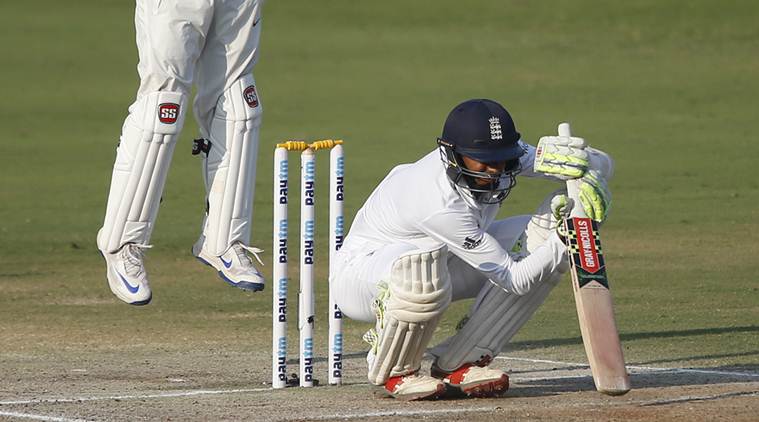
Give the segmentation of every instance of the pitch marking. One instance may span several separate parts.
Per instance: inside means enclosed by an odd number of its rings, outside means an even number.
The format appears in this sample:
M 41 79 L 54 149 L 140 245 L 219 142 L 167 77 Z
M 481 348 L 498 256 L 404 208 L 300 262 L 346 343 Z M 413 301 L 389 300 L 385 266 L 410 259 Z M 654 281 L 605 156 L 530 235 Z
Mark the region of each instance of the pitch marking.
M 342 420 L 359 419 L 371 417 L 400 416 L 419 416 L 438 415 L 464 413 L 477 412 L 490 412 L 503 409 L 499 406 L 489 406 L 491 407 L 467 408 L 431 409 L 429 410 L 395 410 L 371 412 L 361 413 L 343 414 L 338 413 L 329 415 L 325 415 L 313 417 L 307 417 L 301 416 L 294 418 L 279 419 L 280 421 L 301 420 L 331 420 L 338 419 Z
M 626 365 L 626 368 L 644 371 L 657 372 L 672 372 L 697 373 L 713 375 L 732 376 L 756 378 L 759 378 L 759 373 L 709 370 L 681 368 L 669 368 L 653 367 L 630 365 Z M 540 359 L 534 359 L 503 356 L 499 356 L 495 359 L 504 360 L 525 361 L 535 363 L 544 363 L 571 366 L 576 366 L 586 368 L 590 366 L 586 363 L 566 362 Z
M 41 421 L 58 422 L 84 422 L 84 420 L 78 419 L 73 419 L 61 417 L 48 416 L 25 413 L 9 412 L 4 411 L 0 411 L 0 416 L 5 416 L 17 418 L 29 419 Z
M 196 390 L 172 392 L 149 394 L 121 395 L 105 396 L 97 396 L 66 398 L 53 398 L 24 400 L 4 401 L 0 401 L 0 405 L 37 404 L 50 403 L 50 404 L 75 402 L 84 401 L 113 400 L 141 399 L 156 398 L 163 398 L 184 397 L 204 395 L 213 395 L 260 392 L 273 390 L 270 388 L 256 388 L 254 389 L 240 389 L 218 390 Z
M 0 401 L 0 405 L 41 404 L 47 403 L 51 404 L 90 401 L 166 398 L 248 393 L 273 391 L 273 388 L 253 388 L 248 389 L 208 390 L 197 390 L 181 391 L 147 394 L 100 396 L 70 397 Z M 725 376 L 731 376 L 755 378 L 759 378 L 759 374 L 753 373 L 693 369 L 679 368 L 664 368 L 628 365 L 627 368 L 644 371 L 657 372 L 667 372 L 698 373 Z M 589 364 L 539 359 L 534 359 L 504 356 L 500 356 L 495 359 L 539 363 L 544 363 L 556 365 L 575 366 L 589 368 Z M 541 377 L 513 377 L 514 381 L 531 381 L 591 377 L 587 376 L 563 376 Z M 69 421 L 69 419 L 44 419 L 48 420 L 54 420 Z M 354 418 L 350 414 L 347 418 Z

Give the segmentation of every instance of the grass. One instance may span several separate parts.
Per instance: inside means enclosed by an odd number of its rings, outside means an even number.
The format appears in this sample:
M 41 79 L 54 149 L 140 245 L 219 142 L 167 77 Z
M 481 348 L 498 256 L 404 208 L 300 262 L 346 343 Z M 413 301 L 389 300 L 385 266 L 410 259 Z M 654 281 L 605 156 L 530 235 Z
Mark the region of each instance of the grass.
M 574 131 L 616 158 L 613 213 L 602 231 L 620 331 L 629 361 L 709 367 L 759 367 L 759 293 L 757 281 L 759 183 L 753 172 L 759 152 L 754 133 L 759 64 L 759 6 L 749 1 L 708 2 L 640 1 L 621 3 L 584 1 L 518 2 L 467 1 L 371 2 L 332 1 L 327 4 L 285 0 L 266 3 L 261 58 L 255 73 L 265 111 L 258 171 L 253 244 L 270 249 L 272 146 L 283 138 L 343 137 L 347 142 L 347 215 L 352 216 L 385 173 L 397 163 L 413 161 L 432 148 L 449 108 L 468 97 L 491 97 L 509 107 L 525 140 L 535 143 L 540 136 L 553 133 L 559 121 L 571 120 Z M 136 337 L 133 347 L 181 348 L 201 344 L 232 344 L 261 353 L 269 352 L 270 291 L 254 297 L 224 286 L 193 260 L 188 251 L 198 234 L 204 206 L 199 161 L 189 153 L 196 128 L 188 122 L 177 147 L 148 261 L 156 302 L 143 309 L 129 308 L 113 299 L 104 282 L 102 263 L 93 242 L 102 220 L 114 151 L 126 109 L 138 87 L 131 4 L 115 1 L 83 1 L 71 4 L 46 0 L 36 3 L 8 2 L 0 5 L 3 72 L 0 111 L 2 165 L 0 171 L 0 341 L 8 354 L 28 350 L 46 354 L 107 348 Z M 517 337 L 512 349 L 521 353 L 583 357 L 569 284 L 563 283 Z M 502 208 L 502 216 L 530 212 L 554 184 L 524 179 Z M 455 304 L 437 337 L 448 334 L 468 304 Z M 366 326 L 349 322 L 349 350 L 360 350 L 359 334 Z M 325 318 L 320 319 L 317 331 L 324 342 Z M 318 236 L 322 252 L 327 250 L 323 229 Z M 324 304 L 326 288 L 321 282 L 318 299 Z M 321 227 L 326 227 L 326 209 L 319 213 Z

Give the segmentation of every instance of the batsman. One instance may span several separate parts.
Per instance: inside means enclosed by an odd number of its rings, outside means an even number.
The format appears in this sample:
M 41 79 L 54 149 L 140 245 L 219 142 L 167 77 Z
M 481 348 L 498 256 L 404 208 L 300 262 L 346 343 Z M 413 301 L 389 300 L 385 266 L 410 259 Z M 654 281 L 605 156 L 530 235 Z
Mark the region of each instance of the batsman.
M 607 217 L 611 199 L 606 181 L 612 176 L 613 164 L 609 155 L 587 146 L 585 139 L 569 136 L 544 136 L 535 147 L 523 141 L 508 111 L 496 101 L 475 98 L 455 106 L 446 119 L 435 149 L 412 164 L 403 164 L 392 169 L 359 210 L 335 262 L 330 288 L 340 309 L 347 317 L 376 324 L 364 337 L 372 345 L 367 356 L 369 382 L 383 387 L 393 397 L 408 400 L 434 398 L 451 388 L 472 396 L 485 397 L 502 394 L 509 386 L 506 372 L 487 366 L 534 313 L 569 268 L 565 242 L 562 238 L 563 218 L 575 207 L 582 207 L 588 217 L 602 223 Z M 580 180 L 579 203 L 574 203 L 561 188 L 548 195 L 532 215 L 518 215 L 496 221 L 496 215 L 521 175 L 562 182 L 572 179 Z M 422 359 L 439 321 L 451 302 L 475 297 L 465 323 L 454 335 L 428 351 L 435 357 L 429 375 L 420 372 Z
M 150 302 L 152 295 L 144 262 L 144 250 L 149 247 L 171 159 L 190 104 L 189 98 L 193 84 L 197 86 L 193 109 L 202 139 L 196 140 L 193 153 L 202 155 L 202 171 L 206 189 L 206 211 L 201 234 L 191 251 L 200 261 L 212 267 L 224 281 L 241 288 L 254 291 L 264 289 L 264 279 L 251 260 L 262 250 L 248 246 L 251 230 L 255 177 L 262 109 L 252 71 L 258 57 L 258 46 L 261 33 L 261 0 L 137 0 L 135 12 L 136 37 L 139 56 L 138 70 L 140 85 L 123 126 L 112 175 L 104 221 L 97 237 L 98 247 L 106 261 L 108 283 L 113 293 L 124 302 L 134 305 L 143 305 Z

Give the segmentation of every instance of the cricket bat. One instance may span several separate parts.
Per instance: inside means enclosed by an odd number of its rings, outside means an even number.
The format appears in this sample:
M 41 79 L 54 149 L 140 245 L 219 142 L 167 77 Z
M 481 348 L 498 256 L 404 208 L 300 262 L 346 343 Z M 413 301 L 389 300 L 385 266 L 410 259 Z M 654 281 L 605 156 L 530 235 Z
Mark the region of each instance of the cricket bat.
M 586 216 L 579 200 L 580 179 L 574 179 L 566 182 L 569 197 L 573 200 L 575 205 L 565 221 L 568 234 L 567 241 L 573 289 L 582 337 L 596 388 L 599 392 L 610 395 L 623 395 L 631 389 L 614 315 L 613 304 L 606 272 L 597 223 Z M 558 130 L 560 136 L 572 136 L 569 123 L 560 123 Z

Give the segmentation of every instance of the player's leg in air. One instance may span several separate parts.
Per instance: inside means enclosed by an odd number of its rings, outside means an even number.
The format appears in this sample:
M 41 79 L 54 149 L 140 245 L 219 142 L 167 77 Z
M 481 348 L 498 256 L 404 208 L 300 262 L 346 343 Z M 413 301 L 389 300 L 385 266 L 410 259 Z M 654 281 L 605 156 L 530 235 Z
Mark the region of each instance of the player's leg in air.
M 455 334 L 430 351 L 436 359 L 432 367 L 432 375 L 441 378 L 451 387 L 459 389 L 467 395 L 482 397 L 498 395 L 508 388 L 508 376 L 502 371 L 488 366 L 520 328 L 525 324 L 545 300 L 550 292 L 568 269 L 568 263 L 561 264 L 554 273 L 543 274 L 538 282 L 523 296 L 507 292 L 497 285 L 492 283 L 477 270 L 454 256 L 448 263 L 454 290 L 454 300 L 476 297 L 467 317 L 463 320 L 463 324 Z M 565 212 L 566 198 L 564 191 L 558 191 L 549 195 L 533 216 L 519 216 L 496 221 L 489 227 L 488 232 L 507 250 L 517 258 L 527 256 L 533 250 L 545 242 L 549 235 L 555 231 L 561 214 Z
M 144 250 L 148 248 L 173 151 L 184 122 L 195 65 L 203 46 L 212 10 L 203 1 L 193 0 L 178 2 L 156 2 L 138 0 L 136 6 L 135 21 L 139 59 L 138 70 L 141 82 L 135 102 L 129 107 L 129 113 L 124 123 L 113 170 L 104 223 L 97 236 L 98 247 L 106 261 L 108 283 L 114 294 L 124 302 L 134 305 L 143 305 L 150 302 L 152 295 L 144 262 Z
M 231 1 L 216 8 L 204 50 L 199 60 L 197 80 L 198 92 L 193 106 L 202 138 L 196 141 L 193 153 L 201 155 L 203 176 L 206 188 L 207 208 L 201 235 L 192 249 L 193 254 L 202 262 L 214 268 L 223 281 L 245 290 L 258 291 L 264 289 L 264 279 L 252 258 L 260 261 L 258 254 L 263 251 L 249 245 L 252 225 L 256 167 L 262 111 L 262 106 L 252 73 L 258 54 L 258 47 L 261 31 L 261 5 L 259 1 Z

